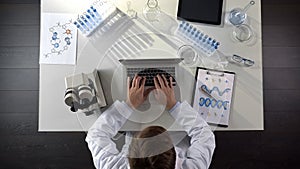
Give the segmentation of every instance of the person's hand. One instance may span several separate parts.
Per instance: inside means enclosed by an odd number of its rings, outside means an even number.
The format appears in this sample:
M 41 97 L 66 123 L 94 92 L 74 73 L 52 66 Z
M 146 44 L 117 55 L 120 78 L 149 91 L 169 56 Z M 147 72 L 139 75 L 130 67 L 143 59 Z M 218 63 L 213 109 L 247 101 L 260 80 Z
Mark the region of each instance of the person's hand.
M 128 90 L 127 97 L 128 97 L 126 102 L 133 108 L 137 108 L 138 107 L 145 101 L 149 94 L 152 89 L 153 91 L 153 88 L 150 88 L 145 90 L 145 86 L 146 78 L 144 77 L 140 77 L 136 75 L 135 76 L 130 85 L 130 77 L 128 77 L 127 82 Z
M 161 75 L 157 75 L 154 79 L 155 89 L 156 87 L 155 93 L 154 93 L 156 98 L 161 104 L 165 104 L 166 105 L 166 109 L 169 110 L 175 105 L 177 101 L 176 100 L 175 95 L 174 88 L 172 84 L 173 79 L 172 78 L 171 76 L 169 79 L 169 84 L 168 81 L 164 75 L 160 76 Z

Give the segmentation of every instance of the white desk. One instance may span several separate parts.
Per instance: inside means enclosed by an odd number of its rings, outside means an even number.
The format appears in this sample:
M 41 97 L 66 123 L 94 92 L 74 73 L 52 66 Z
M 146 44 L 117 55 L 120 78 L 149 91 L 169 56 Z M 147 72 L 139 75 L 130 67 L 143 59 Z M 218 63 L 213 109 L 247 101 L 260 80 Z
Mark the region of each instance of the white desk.
M 39 131 L 84 131 L 96 120 L 97 116 L 92 116 L 86 117 L 82 114 L 72 114 L 64 103 L 63 100 L 65 88 L 64 78 L 75 73 L 83 72 L 87 73 L 91 72 L 96 68 L 100 70 L 102 83 L 110 88 L 108 99 L 109 103 L 118 98 L 113 92 L 118 90 L 114 75 L 118 74 L 119 67 L 115 68 L 118 63 L 112 64 L 106 64 L 117 60 L 110 57 L 118 54 L 111 55 L 114 51 L 108 52 L 114 38 L 107 38 L 105 43 L 92 41 L 78 33 L 77 66 L 59 65 L 40 65 L 40 85 L 39 108 Z M 231 109 L 229 128 L 216 128 L 216 130 L 263 130 L 263 115 L 262 60 L 261 21 L 261 10 L 260 1 L 257 0 L 255 5 L 247 12 L 251 19 L 251 24 L 256 34 L 256 43 L 253 45 L 246 45 L 232 41 L 231 36 L 232 26 L 225 24 L 221 27 L 214 27 L 206 25 L 197 24 L 198 28 L 222 42 L 219 50 L 226 55 L 239 54 L 247 58 L 252 58 L 255 62 L 255 66 L 251 67 L 241 67 L 230 63 L 225 69 L 236 72 L 236 80 L 233 99 L 233 108 Z M 41 12 L 81 13 L 92 1 L 66 0 L 62 1 L 56 0 L 41 0 Z M 153 44 L 146 47 L 149 49 L 139 54 L 145 57 L 154 56 L 156 55 L 168 57 L 175 57 L 177 52 L 175 49 L 158 36 L 152 36 L 155 38 L 147 40 L 153 40 Z M 159 1 L 159 5 L 162 11 L 170 15 L 176 17 L 178 0 L 169 0 L 167 1 Z M 246 0 L 242 1 L 230 0 L 225 0 L 224 11 L 226 12 L 235 7 L 242 7 L 250 1 Z M 136 0 L 132 0 L 131 8 L 141 13 L 146 1 Z M 191 82 L 191 88 L 181 89 L 182 93 L 181 98 L 191 102 L 191 95 L 193 86 Z M 116 3 L 118 8 L 125 12 L 127 11 L 127 1 L 123 0 L 117 0 Z M 116 49 L 123 47 L 121 43 L 115 46 Z M 190 74 L 188 78 L 192 78 L 194 74 Z M 149 30 L 148 34 L 153 34 Z M 193 73 L 193 68 L 189 71 Z

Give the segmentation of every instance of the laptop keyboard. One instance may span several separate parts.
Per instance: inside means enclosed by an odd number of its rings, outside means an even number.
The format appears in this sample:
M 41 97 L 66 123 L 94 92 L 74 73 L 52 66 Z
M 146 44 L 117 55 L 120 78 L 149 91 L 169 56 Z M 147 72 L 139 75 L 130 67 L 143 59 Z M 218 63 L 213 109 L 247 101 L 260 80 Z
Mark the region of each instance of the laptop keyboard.
M 160 75 L 164 75 L 168 80 L 169 82 L 169 79 L 172 75 L 173 81 L 173 86 L 175 86 L 176 85 L 175 80 L 175 67 L 158 67 L 154 68 L 127 68 L 127 76 L 129 76 L 132 80 L 136 73 L 139 76 L 146 77 L 146 81 L 145 86 L 154 86 L 154 80 L 153 80 L 155 76 Z

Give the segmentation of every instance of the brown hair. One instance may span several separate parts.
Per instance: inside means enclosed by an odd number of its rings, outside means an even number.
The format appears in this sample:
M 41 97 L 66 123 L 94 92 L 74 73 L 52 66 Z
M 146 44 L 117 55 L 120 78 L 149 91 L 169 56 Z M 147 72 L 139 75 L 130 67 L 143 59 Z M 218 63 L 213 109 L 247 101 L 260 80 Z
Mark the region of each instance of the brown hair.
M 146 128 L 140 132 L 133 138 L 129 148 L 129 156 L 128 156 L 130 167 L 132 169 L 174 169 L 176 161 L 176 153 L 171 139 L 169 135 L 163 127 L 157 126 L 151 126 Z

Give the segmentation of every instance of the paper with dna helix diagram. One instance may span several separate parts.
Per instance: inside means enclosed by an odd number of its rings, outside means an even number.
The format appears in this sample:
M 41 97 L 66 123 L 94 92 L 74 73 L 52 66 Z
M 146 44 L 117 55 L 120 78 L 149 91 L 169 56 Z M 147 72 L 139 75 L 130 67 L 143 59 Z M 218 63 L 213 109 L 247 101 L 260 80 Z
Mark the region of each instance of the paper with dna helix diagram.
M 193 108 L 198 111 L 202 118 L 203 118 L 210 124 L 215 124 L 227 127 L 229 123 L 230 109 L 232 105 L 231 103 L 233 92 L 235 73 L 226 71 L 221 71 L 198 67 L 196 73 L 196 78 L 193 102 Z

